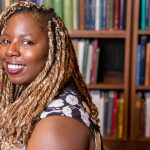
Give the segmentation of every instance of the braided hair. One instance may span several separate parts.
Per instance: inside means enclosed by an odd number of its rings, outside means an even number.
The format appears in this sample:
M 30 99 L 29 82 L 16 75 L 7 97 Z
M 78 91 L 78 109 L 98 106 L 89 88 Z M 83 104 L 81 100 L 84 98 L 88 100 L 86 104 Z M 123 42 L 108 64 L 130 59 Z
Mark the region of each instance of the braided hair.
M 77 60 L 73 46 L 70 37 L 66 28 L 63 22 L 56 14 L 52 8 L 46 8 L 43 6 L 39 6 L 34 3 L 30 2 L 20 1 L 21 2 L 14 3 L 10 6 L 1 14 L 0 23 L 0 32 L 1 34 L 6 26 L 7 20 L 13 15 L 19 13 L 31 13 L 37 14 L 42 21 L 46 23 L 44 27 L 48 37 L 48 42 L 49 46 L 48 53 L 48 57 L 45 65 L 43 69 L 35 79 L 24 90 L 23 85 L 18 85 L 11 83 L 4 71 L 2 66 L 0 63 L 0 77 L 1 81 L 0 86 L 0 133 L 0 142 L 2 150 L 8 149 L 12 149 L 17 146 L 26 145 L 29 139 L 34 127 L 34 122 L 36 117 L 41 114 L 46 107 L 54 98 L 59 92 L 61 88 L 70 78 L 73 79 L 76 85 L 79 92 L 84 98 L 90 110 L 92 115 L 95 120 L 99 120 L 97 118 L 98 113 L 97 109 L 91 100 L 91 97 L 85 84 L 79 71 Z

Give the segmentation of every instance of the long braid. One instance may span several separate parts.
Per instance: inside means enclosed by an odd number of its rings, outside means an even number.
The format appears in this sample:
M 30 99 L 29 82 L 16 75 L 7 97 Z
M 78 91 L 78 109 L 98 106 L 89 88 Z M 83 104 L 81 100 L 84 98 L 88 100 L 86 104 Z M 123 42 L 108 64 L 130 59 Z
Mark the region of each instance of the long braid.
M 18 144 L 26 144 L 33 129 L 34 125 L 35 118 L 42 113 L 45 108 L 54 98 L 59 92 L 61 88 L 70 79 L 68 78 L 73 78 L 75 82 L 80 93 L 84 96 L 93 116 L 93 117 L 97 119 L 97 110 L 94 104 L 92 103 L 91 98 L 84 82 L 78 68 L 77 60 L 75 56 L 75 52 L 69 36 L 68 32 L 60 18 L 56 15 L 53 9 L 47 9 L 42 6 L 38 6 L 33 3 L 29 2 L 18 2 L 20 3 L 15 3 L 3 12 L 0 21 L 0 30 L 2 33 L 6 25 L 6 21 L 14 14 L 18 12 L 33 12 L 41 17 L 47 21 L 47 26 L 49 43 L 48 58 L 45 66 L 41 72 L 31 84 L 25 89 L 20 93 L 22 86 L 20 85 L 13 85 L 9 80 L 7 76 L 4 72 L 2 66 L 0 69 L 0 75 L 2 82 L 0 85 L 1 94 L 0 97 L 0 113 L 1 111 L 0 120 L 0 133 L 2 137 L 1 141 L 1 150 L 7 149 L 6 146 L 9 145 L 11 149 Z M 43 13 L 43 16 L 40 14 Z

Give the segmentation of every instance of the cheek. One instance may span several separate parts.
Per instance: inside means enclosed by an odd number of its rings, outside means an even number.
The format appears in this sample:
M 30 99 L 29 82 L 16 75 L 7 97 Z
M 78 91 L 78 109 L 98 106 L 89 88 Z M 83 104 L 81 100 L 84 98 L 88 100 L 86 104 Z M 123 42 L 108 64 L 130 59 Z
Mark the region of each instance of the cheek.
M 5 56 L 5 49 L 0 47 L 0 60 L 3 60 Z
M 39 63 L 44 61 L 45 62 L 46 62 L 48 53 L 43 54 L 45 53 L 41 52 L 37 51 L 39 50 L 35 51 L 27 50 L 23 53 L 22 51 L 22 55 L 23 59 L 27 62 L 25 63 L 32 62 Z

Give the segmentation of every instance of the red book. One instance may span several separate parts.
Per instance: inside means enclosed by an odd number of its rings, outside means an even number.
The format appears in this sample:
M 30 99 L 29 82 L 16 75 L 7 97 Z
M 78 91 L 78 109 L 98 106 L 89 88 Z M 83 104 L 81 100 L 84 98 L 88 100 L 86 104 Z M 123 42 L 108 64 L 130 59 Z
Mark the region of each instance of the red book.
M 120 7 L 120 0 L 114 0 L 114 29 L 117 30 L 119 29 L 119 21 Z
M 112 114 L 113 112 L 112 117 L 112 123 L 111 134 L 113 137 L 116 133 L 115 129 L 116 131 L 117 118 L 117 107 L 118 95 L 118 91 L 115 91 L 114 96 L 113 107 Z
M 92 61 L 93 59 L 92 65 L 91 78 L 90 82 L 91 84 L 95 82 L 96 66 L 96 51 L 98 47 L 98 39 L 95 39 L 93 43 L 93 57 Z

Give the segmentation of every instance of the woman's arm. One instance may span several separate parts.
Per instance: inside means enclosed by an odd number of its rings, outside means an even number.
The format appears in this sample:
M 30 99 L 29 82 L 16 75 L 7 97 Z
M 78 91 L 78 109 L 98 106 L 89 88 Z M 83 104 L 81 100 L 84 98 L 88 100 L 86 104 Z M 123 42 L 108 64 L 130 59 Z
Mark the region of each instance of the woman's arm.
M 73 150 L 94 150 L 94 138 L 89 128 L 85 125 L 77 120 L 73 119 L 69 117 L 59 116 L 50 116 L 52 117 L 47 117 L 38 122 L 34 129 L 30 139 L 27 146 L 27 150 Z

